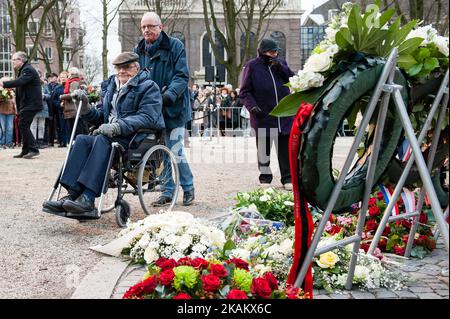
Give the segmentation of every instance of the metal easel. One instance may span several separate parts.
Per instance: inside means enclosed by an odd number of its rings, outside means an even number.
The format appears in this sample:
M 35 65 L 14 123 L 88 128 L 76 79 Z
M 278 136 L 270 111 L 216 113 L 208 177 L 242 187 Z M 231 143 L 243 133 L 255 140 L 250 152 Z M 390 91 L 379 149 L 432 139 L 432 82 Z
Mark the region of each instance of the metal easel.
M 350 263 L 346 285 L 346 289 L 351 289 L 366 217 L 370 195 L 373 187 L 375 170 L 390 99 L 393 94 L 397 111 L 411 146 L 424 187 L 428 193 L 432 204 L 433 212 L 443 236 L 447 250 L 449 249 L 449 231 L 433 186 L 430 175 L 422 155 L 419 143 L 415 135 L 403 100 L 400 92 L 403 87 L 394 83 L 394 79 L 398 54 L 398 49 L 394 48 L 389 56 L 364 114 L 360 127 L 367 127 L 381 97 L 382 98 L 378 115 L 372 154 L 369 161 L 362 204 L 358 219 L 357 229 L 355 234 L 330 245 L 317 249 L 320 240 L 343 185 L 346 175 L 364 135 L 364 129 L 358 130 L 354 141 L 345 162 L 342 172 L 335 185 L 322 218 L 316 230 L 308 251 L 302 264 L 294 285 L 299 288 L 302 284 L 308 269 L 314 257 L 327 252 L 353 243 L 353 252 Z

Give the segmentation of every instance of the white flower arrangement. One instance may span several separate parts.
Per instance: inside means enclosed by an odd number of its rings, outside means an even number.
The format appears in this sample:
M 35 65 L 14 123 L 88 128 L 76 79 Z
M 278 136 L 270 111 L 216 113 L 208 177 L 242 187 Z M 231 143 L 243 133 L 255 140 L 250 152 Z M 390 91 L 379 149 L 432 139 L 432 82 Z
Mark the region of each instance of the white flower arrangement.
M 152 215 L 134 224 L 130 224 L 128 228 L 121 232 L 122 236 L 137 228 L 142 226 L 142 231 L 133 238 L 128 246 L 124 247 L 124 251 L 136 262 L 140 263 L 151 264 L 161 257 L 177 259 L 186 256 L 193 258 L 198 257 L 205 258 L 221 251 L 226 241 L 224 232 L 219 229 L 208 224 L 204 221 L 194 218 L 191 214 L 178 212 L 174 212 L 164 214 Z
M 414 38 L 415 37 L 419 37 L 424 39 L 420 46 L 425 47 L 430 44 L 434 44 L 439 51 L 445 56 L 448 57 L 449 55 L 449 39 L 450 38 L 438 35 L 438 31 L 430 25 L 420 27 L 413 30 L 409 33 L 406 39 Z

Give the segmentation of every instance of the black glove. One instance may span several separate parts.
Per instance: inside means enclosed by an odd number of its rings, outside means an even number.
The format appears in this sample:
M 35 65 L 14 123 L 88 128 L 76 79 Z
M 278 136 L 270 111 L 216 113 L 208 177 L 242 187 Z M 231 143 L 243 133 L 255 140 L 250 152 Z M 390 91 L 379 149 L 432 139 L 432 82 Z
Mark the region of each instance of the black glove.
M 121 133 L 120 125 L 117 123 L 113 123 L 111 124 L 103 124 L 97 129 L 93 131 L 93 135 L 97 135 L 101 134 L 111 138 L 115 136 L 120 135 Z
M 262 110 L 257 106 L 252 107 L 249 111 L 252 114 L 256 116 L 259 115 L 263 114 Z
M 167 94 L 163 94 L 162 98 L 163 102 L 163 106 L 165 107 L 169 107 L 173 105 L 173 103 L 171 99 Z
M 88 98 L 85 91 L 78 89 L 79 90 L 74 90 L 71 94 L 72 98 L 78 107 L 80 100 L 82 101 L 81 106 L 80 114 L 81 116 L 85 115 L 90 112 L 91 107 L 90 106 L 88 102 Z
M 270 63 L 271 67 L 275 69 L 280 69 L 281 67 L 281 63 L 279 59 L 275 57 L 276 58 L 271 58 Z

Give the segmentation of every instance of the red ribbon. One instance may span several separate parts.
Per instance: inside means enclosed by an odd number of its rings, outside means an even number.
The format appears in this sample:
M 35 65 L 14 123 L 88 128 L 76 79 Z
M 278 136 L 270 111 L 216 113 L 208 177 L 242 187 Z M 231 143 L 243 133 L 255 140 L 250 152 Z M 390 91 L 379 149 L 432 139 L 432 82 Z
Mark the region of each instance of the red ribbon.
M 287 283 L 293 285 L 299 273 L 300 269 L 311 243 L 314 227 L 311 214 L 306 200 L 300 192 L 299 183 L 299 154 L 301 143 L 302 130 L 305 123 L 310 117 L 314 107 L 313 105 L 306 103 L 302 103 L 296 115 L 291 131 L 289 143 L 289 152 L 291 176 L 293 185 L 294 203 L 295 237 L 294 254 L 293 263 L 288 276 Z M 312 297 L 313 288 L 312 265 L 310 265 L 301 288 Z

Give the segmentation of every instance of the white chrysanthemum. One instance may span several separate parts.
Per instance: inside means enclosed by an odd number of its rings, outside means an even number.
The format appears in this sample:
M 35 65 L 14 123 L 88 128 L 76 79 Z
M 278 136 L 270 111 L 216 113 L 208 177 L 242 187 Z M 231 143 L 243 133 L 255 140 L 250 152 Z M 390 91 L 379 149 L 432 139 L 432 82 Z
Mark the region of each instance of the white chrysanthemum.
M 354 274 L 355 278 L 361 280 L 365 280 L 369 277 L 370 273 L 370 269 L 364 266 L 357 265 L 355 268 L 355 272 Z
M 250 258 L 250 251 L 249 251 L 245 249 L 239 248 L 235 248 L 237 249 L 233 249 L 230 253 L 230 257 L 233 258 L 240 258 L 244 260 L 249 260 Z
M 449 38 L 441 36 L 436 36 L 433 41 L 435 45 L 441 53 L 447 57 L 449 56 Z
M 298 72 L 298 75 L 290 78 L 290 82 L 291 86 L 294 91 L 299 92 L 307 90 L 314 87 L 318 87 L 322 86 L 325 79 L 320 73 L 316 73 L 308 70 L 302 70 Z
M 259 201 L 264 202 L 266 202 L 270 200 L 271 199 L 270 196 L 269 196 L 265 194 L 261 196 L 260 195 Z
M 247 201 L 251 198 L 250 194 L 246 193 L 244 193 L 243 192 L 242 197 L 245 201 Z
M 326 39 L 329 41 L 334 43 L 335 41 L 335 37 L 338 30 L 330 27 L 327 27 L 325 30 L 326 35 Z
M 205 251 L 208 248 L 205 245 L 198 243 L 196 244 L 192 247 L 192 249 L 193 251 L 201 253 Z
M 332 65 L 333 61 L 333 57 L 329 52 L 325 51 L 326 52 L 311 55 L 306 61 L 303 69 L 307 71 L 315 72 L 316 73 L 320 72 L 324 72 L 330 69 Z
M 220 249 L 222 249 L 224 245 L 226 240 L 224 232 L 219 229 L 215 228 L 213 228 L 211 232 L 209 237 L 212 243 L 212 245 L 217 247 Z
M 170 234 L 164 238 L 164 242 L 167 244 L 171 245 L 175 244 L 176 240 L 177 240 L 177 236 L 174 234 Z
M 184 250 L 188 248 L 191 245 L 192 241 L 192 237 L 187 234 L 183 234 L 182 236 L 178 238 L 177 245 L 177 246 L 180 250 Z
M 427 26 L 420 27 L 411 31 L 407 36 L 405 40 L 412 38 L 418 37 L 423 39 L 423 41 L 420 46 L 426 46 L 430 43 L 433 42 L 438 33 L 436 29 L 434 29 L 431 25 L 427 25 Z
M 253 269 L 261 276 L 265 274 L 267 272 L 272 272 L 272 268 L 263 264 L 257 264 L 259 265 L 255 265 Z
M 264 190 L 265 195 L 266 194 L 270 194 L 269 195 L 274 193 L 275 192 L 273 188 L 271 187 L 270 187 Z
M 145 260 L 147 264 L 149 264 L 155 261 L 159 258 L 159 256 L 157 252 L 154 248 L 148 247 L 145 249 L 144 256 L 144 260 Z
M 292 206 L 293 208 L 294 204 L 294 203 L 290 201 L 284 201 L 284 203 L 283 201 L 284 205 L 288 206 Z
M 293 244 L 294 244 L 292 240 L 288 238 L 286 239 L 280 243 L 280 250 L 283 254 L 287 254 L 286 255 L 291 253 L 293 249 Z

